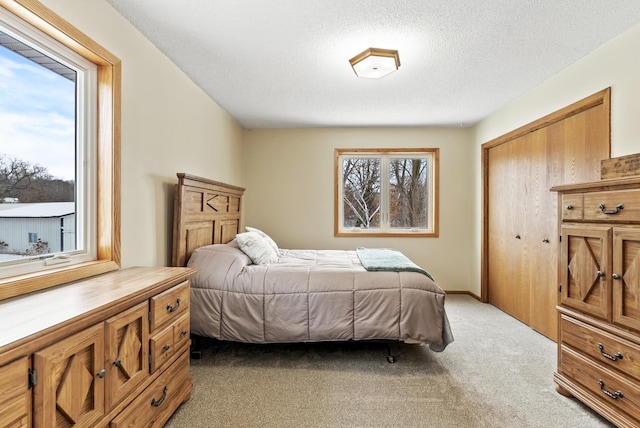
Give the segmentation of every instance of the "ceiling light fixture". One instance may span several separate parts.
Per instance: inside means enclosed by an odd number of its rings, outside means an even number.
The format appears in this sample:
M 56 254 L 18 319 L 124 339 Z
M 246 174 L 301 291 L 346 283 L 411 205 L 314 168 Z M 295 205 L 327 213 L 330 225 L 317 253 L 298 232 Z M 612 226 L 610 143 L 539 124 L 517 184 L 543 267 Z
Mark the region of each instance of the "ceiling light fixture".
M 376 48 L 369 48 L 349 60 L 349 61 L 355 73 L 358 77 L 375 79 L 383 77 L 397 70 L 400 65 L 399 55 L 397 50 L 393 50 Z

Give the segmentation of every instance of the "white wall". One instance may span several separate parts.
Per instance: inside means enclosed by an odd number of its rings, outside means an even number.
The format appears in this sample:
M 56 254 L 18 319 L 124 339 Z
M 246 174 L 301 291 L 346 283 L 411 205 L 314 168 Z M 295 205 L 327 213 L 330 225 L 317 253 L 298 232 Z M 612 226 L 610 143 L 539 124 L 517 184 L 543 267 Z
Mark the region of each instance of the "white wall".
M 476 184 L 473 194 L 474 204 L 474 228 L 473 281 L 470 285 L 470 291 L 480 293 L 481 199 L 481 169 L 480 157 L 482 144 L 519 127 L 573 103 L 605 88 L 611 87 L 611 156 L 616 157 L 640 152 L 640 54 L 640 25 L 614 39 L 483 120 L 472 129 L 475 146 L 473 152 L 474 180 Z
M 474 187 L 471 164 L 473 144 L 469 129 L 374 128 L 336 128 L 330 129 L 244 130 L 244 160 L 246 187 L 243 224 L 260 228 L 272 236 L 282 248 L 354 249 L 359 246 L 393 247 L 402 251 L 415 262 L 432 273 L 440 285 L 447 290 L 466 290 L 470 281 L 470 265 L 473 249 L 468 243 L 473 233 L 471 191 Z M 440 148 L 440 233 L 438 238 L 394 238 L 334 237 L 334 148 L 372 148 L 395 147 L 403 148 L 422 147 Z
M 161 266 L 170 264 L 173 209 L 173 185 L 177 183 L 176 172 L 185 172 L 243 186 L 241 158 L 242 152 L 242 131 L 240 126 L 104 0 L 41 0 L 44 4 L 122 60 L 122 202 L 121 233 L 122 267 L 138 265 Z

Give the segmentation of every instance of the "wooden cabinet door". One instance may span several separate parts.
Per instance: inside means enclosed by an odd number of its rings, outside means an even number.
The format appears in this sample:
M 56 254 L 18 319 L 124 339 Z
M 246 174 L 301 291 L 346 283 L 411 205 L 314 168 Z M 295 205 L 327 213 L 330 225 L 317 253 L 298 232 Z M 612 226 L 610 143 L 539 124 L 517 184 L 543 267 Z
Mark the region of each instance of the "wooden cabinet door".
M 149 325 L 148 316 L 149 312 L 147 300 L 134 307 L 107 320 L 105 324 L 106 338 L 106 360 L 105 365 L 108 369 L 106 376 L 106 385 L 105 404 L 107 412 L 133 389 L 149 376 Z
M 34 354 L 34 368 L 37 374 L 37 382 L 34 388 L 34 426 L 43 428 L 62 427 L 90 427 L 104 414 L 104 335 L 103 323 L 101 323 L 71 336 Z
M 605 320 L 611 320 L 611 238 L 612 228 L 604 226 L 582 226 L 562 225 L 561 270 L 559 277 L 561 284 L 561 303 L 575 308 Z
M 640 230 L 635 229 L 614 229 L 613 236 L 613 272 L 611 276 L 613 280 L 613 322 L 626 327 L 640 331 Z

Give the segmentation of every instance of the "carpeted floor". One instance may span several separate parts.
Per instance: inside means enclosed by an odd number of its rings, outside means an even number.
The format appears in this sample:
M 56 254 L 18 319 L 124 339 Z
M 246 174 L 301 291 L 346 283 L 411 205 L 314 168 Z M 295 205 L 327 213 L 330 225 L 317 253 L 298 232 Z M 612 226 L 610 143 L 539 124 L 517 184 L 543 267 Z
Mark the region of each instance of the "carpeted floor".
M 556 344 L 492 306 L 480 303 L 467 295 L 448 295 L 446 306 L 455 340 L 443 353 L 435 353 L 422 345 L 398 345 L 395 352 L 398 356 L 396 364 L 387 363 L 387 343 L 345 343 L 266 345 L 249 345 L 205 341 L 202 359 L 191 361 L 194 387 L 191 399 L 180 407 L 166 427 L 461 427 L 540 427 L 561 426 L 565 428 L 609 427 L 613 426 L 577 401 L 556 394 L 552 377 L 556 364 Z

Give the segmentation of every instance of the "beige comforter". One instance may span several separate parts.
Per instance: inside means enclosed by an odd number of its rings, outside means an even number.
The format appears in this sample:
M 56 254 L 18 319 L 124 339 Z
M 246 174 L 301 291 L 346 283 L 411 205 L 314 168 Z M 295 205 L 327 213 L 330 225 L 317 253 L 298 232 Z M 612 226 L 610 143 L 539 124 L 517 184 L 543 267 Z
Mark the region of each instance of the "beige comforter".
M 196 249 L 187 264 L 198 271 L 192 280 L 191 297 L 191 329 L 193 334 L 225 340 L 253 343 L 339 341 L 352 340 L 393 340 L 426 342 L 433 351 L 442 351 L 453 339 L 445 309 L 445 292 L 426 275 L 415 272 L 367 272 L 361 264 L 355 251 L 325 250 L 280 250 L 278 262 L 270 265 L 255 265 L 237 246 L 217 244 Z

